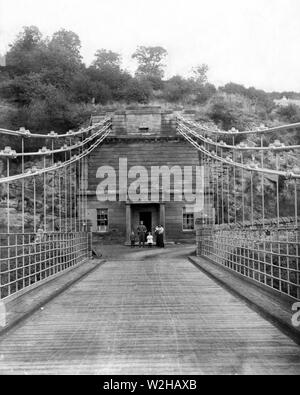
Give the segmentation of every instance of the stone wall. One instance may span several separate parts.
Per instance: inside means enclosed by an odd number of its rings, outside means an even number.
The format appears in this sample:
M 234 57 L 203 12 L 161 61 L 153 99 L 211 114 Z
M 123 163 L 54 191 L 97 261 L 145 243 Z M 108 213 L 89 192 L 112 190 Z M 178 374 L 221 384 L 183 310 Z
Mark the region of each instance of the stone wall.
M 128 137 L 110 138 L 100 147 L 95 150 L 90 156 L 88 174 L 89 172 L 89 181 L 88 185 L 89 195 L 88 212 L 93 231 L 97 230 L 97 209 L 108 209 L 109 221 L 109 231 L 107 235 L 98 235 L 98 240 L 117 240 L 124 243 L 126 235 L 126 203 L 117 201 L 105 202 L 98 201 L 96 194 L 98 184 L 103 180 L 96 177 L 98 169 L 103 166 L 110 166 L 116 171 L 117 189 L 115 198 L 119 200 L 119 176 L 120 174 L 119 163 L 120 158 L 127 160 L 127 171 L 134 166 L 142 166 L 148 170 L 148 175 L 151 176 L 151 166 L 167 166 L 171 168 L 179 165 L 183 172 L 184 166 L 190 166 L 194 168 L 199 165 L 199 156 L 197 151 L 188 143 L 179 137 L 162 137 L 158 138 L 136 137 L 132 136 Z M 171 176 L 170 183 L 171 201 L 165 204 L 166 218 L 166 225 L 167 239 L 170 241 L 195 241 L 195 233 L 192 231 L 183 231 L 183 208 L 192 206 L 184 200 L 175 203 L 173 194 L 173 190 L 179 190 L 179 185 L 174 183 L 174 177 Z M 155 203 L 164 203 L 164 198 L 160 192 L 159 199 Z M 193 192 L 196 186 L 194 176 L 192 186 Z M 152 186 L 150 180 L 148 187 L 150 192 Z M 153 203 L 149 193 L 149 204 Z M 128 179 L 128 186 L 134 180 Z M 133 224 L 137 222 L 136 218 L 132 218 Z M 181 181 L 180 190 L 184 188 Z M 161 185 L 156 187 L 161 191 Z M 129 199 L 127 203 L 132 203 Z
M 93 124 L 100 122 L 107 116 L 112 116 L 112 131 L 111 135 L 120 136 L 133 136 L 131 135 L 142 136 L 152 135 L 159 136 L 170 136 L 176 134 L 176 117 L 177 111 L 173 110 L 164 111 L 158 106 L 150 106 L 134 107 L 130 106 L 124 110 L 118 111 L 107 111 L 92 117 L 91 122 Z M 187 111 L 184 110 L 180 112 L 187 120 L 195 120 L 195 112 L 187 110 Z
M 110 166 L 116 171 L 117 181 L 119 178 L 119 163 L 120 159 L 127 159 L 128 170 L 135 166 L 143 166 L 148 170 L 148 174 L 151 175 L 151 166 L 167 166 L 170 168 L 179 164 L 182 170 L 184 166 L 195 166 L 199 165 L 199 156 L 197 151 L 187 142 L 181 139 L 142 139 L 144 138 L 136 139 L 108 139 L 106 142 L 91 153 L 89 160 L 89 170 L 88 168 L 89 180 L 88 189 L 90 193 L 95 194 L 98 185 L 100 181 L 97 177 L 97 170 L 103 166 Z M 172 177 L 170 188 L 174 190 L 174 180 Z M 120 185 L 117 182 L 117 187 Z

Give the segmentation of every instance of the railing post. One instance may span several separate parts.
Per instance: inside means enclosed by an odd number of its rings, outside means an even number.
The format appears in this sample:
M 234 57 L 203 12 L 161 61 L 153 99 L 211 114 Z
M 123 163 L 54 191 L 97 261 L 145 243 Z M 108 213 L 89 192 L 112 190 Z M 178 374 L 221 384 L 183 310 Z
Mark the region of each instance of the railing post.
M 298 218 L 297 220 L 297 224 L 296 237 L 296 271 L 297 281 L 296 279 L 297 287 L 297 299 L 300 300 L 300 230 L 298 222 Z
M 210 238 L 212 234 L 212 226 L 210 222 L 209 217 L 208 215 L 202 212 L 199 217 L 196 221 L 196 232 L 197 256 L 203 256 L 207 254 L 208 241 Z
M 93 237 L 92 226 L 90 222 L 88 220 L 86 223 L 86 229 L 88 240 L 88 255 L 87 253 L 88 258 L 92 259 L 93 255 Z

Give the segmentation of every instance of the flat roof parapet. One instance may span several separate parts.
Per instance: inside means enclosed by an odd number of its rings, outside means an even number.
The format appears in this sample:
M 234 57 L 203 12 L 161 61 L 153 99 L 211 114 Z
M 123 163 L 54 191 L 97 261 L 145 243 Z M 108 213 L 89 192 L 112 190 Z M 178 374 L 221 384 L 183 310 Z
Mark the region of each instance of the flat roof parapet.
M 194 110 L 183 110 L 182 112 L 185 114 L 194 114 L 197 112 Z
M 161 114 L 162 110 L 161 111 L 161 107 L 154 107 L 149 106 L 145 107 L 128 108 L 127 107 L 125 111 L 127 115 L 131 115 L 156 114 Z
M 161 109 L 161 106 L 153 106 L 149 105 L 139 106 L 134 105 L 130 105 L 126 107 L 126 110 L 136 110 L 153 109 Z

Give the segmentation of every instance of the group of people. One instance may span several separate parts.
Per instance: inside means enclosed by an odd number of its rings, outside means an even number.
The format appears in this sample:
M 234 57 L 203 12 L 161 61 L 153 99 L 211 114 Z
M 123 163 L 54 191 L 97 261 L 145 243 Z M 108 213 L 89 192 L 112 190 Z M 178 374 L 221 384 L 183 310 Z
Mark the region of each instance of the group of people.
M 136 243 L 136 232 L 138 237 L 139 247 L 145 247 L 146 243 L 149 248 L 153 247 L 154 243 L 154 237 L 152 233 L 148 231 L 146 227 L 143 222 L 142 220 L 137 228 L 137 231 L 132 230 L 130 238 L 131 242 L 131 248 L 135 247 Z M 159 225 L 155 227 L 156 245 L 159 248 L 164 248 L 164 229 L 162 225 Z

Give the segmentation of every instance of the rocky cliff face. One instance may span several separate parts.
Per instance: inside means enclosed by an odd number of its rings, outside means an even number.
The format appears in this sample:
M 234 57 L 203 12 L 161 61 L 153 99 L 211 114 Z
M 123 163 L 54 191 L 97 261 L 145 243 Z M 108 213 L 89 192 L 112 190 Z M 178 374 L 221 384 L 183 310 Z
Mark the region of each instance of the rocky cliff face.
M 17 232 L 21 231 L 23 222 L 22 207 L 22 181 L 16 181 L 9 184 L 9 203 L 7 200 L 8 192 L 8 188 L 7 184 L 0 185 L 0 232 L 6 232 L 8 223 L 8 212 L 9 210 L 10 225 L 11 231 Z M 36 188 L 36 215 L 35 220 L 38 227 L 44 219 L 44 179 L 42 175 L 35 177 L 35 187 L 33 177 L 24 179 L 24 210 L 25 208 L 24 224 L 27 231 L 33 230 L 34 220 L 34 188 Z M 48 173 L 46 180 L 46 205 L 47 217 L 49 216 L 48 224 L 52 227 L 52 220 L 50 221 L 51 216 L 54 211 L 55 221 L 58 222 L 58 218 L 60 211 L 63 217 L 65 213 L 64 196 L 65 189 L 64 178 L 61 170 L 53 173 Z M 21 164 L 14 162 L 11 167 L 11 174 L 17 174 L 22 172 Z M 43 163 L 37 160 L 26 163 L 25 170 L 34 166 L 43 167 Z M 0 176 L 6 176 L 6 163 L 0 159 Z M 58 198 L 59 182 L 62 190 L 61 199 Z

